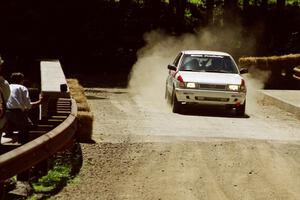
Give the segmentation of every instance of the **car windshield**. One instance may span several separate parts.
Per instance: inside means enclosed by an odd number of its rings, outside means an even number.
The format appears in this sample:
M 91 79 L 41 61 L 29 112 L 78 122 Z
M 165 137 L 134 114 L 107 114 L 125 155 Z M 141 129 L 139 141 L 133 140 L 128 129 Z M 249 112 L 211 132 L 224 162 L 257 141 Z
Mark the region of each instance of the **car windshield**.
M 228 73 L 238 73 L 237 67 L 229 56 L 209 55 L 203 55 L 198 54 L 196 55 L 184 55 L 184 56 L 179 69 L 181 71 L 188 71 L 207 72 Z

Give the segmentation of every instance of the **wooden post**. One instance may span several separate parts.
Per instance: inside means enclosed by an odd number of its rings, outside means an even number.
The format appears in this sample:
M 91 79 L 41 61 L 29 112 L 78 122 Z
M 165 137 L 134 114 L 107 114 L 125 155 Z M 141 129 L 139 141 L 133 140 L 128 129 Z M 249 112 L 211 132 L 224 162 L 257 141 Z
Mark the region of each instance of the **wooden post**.
M 30 178 L 39 178 L 45 175 L 47 175 L 48 171 L 48 167 L 49 163 L 47 158 L 46 160 L 42 161 L 34 166 L 30 175 Z

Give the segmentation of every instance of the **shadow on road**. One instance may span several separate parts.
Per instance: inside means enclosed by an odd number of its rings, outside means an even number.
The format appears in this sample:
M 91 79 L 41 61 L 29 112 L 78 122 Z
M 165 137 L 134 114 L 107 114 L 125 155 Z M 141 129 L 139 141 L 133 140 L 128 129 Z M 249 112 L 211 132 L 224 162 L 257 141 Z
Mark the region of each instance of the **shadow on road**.
M 195 105 L 185 105 L 181 107 L 183 108 L 182 109 L 180 113 L 182 115 L 204 116 L 209 117 L 217 117 L 236 118 L 250 118 L 250 116 L 246 114 L 243 116 L 237 116 L 234 109 L 229 109 L 222 107 L 211 106 Z

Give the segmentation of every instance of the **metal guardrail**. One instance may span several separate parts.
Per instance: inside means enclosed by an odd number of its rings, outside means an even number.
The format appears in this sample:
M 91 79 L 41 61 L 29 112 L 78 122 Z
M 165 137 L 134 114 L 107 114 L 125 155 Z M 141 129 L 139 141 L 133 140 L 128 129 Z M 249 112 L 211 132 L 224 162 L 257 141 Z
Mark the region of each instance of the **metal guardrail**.
M 70 99 L 71 103 L 71 112 L 64 121 L 52 130 L 33 140 L 15 149 L 1 155 L 0 156 L 0 182 L 17 174 L 23 172 L 42 161 L 43 161 L 63 148 L 67 144 L 74 139 L 77 126 L 76 120 L 77 114 L 77 106 L 75 100 Z
M 294 78 L 300 81 L 300 66 L 296 66 L 298 67 L 293 68 L 294 73 L 293 76 Z
M 29 131 L 28 135 L 29 142 L 22 144 L 16 143 L 18 144 L 1 144 L 0 153 L 0 199 L 5 199 L 4 184 L 3 184 L 5 180 L 21 173 L 26 173 L 34 166 L 45 161 L 50 157 L 64 148 L 70 145 L 75 139 L 75 135 L 77 127 L 77 105 L 74 99 L 71 98 L 64 74 L 61 66 L 58 60 L 51 60 L 49 61 L 41 61 L 40 65 L 41 75 L 41 93 L 46 96 L 48 100 L 41 105 L 38 119 L 34 126 Z

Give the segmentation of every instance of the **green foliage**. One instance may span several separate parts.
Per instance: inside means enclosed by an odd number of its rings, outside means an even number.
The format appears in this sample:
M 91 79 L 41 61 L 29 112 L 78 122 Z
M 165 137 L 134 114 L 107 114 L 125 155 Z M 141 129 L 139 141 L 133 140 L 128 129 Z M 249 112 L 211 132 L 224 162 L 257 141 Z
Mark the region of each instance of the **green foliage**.
M 205 1 L 207 0 L 189 0 L 190 3 L 198 5 L 203 6 L 205 5 Z M 300 3 L 300 1 L 298 0 L 286 0 L 286 5 L 293 5 L 298 6 Z M 273 3 L 273 5 L 277 3 L 277 0 L 269 0 L 268 3 L 270 5 L 272 5 Z M 256 2 L 260 3 L 260 1 L 253 0 L 249 0 L 249 4 L 252 5 L 256 4 L 254 3 Z M 243 0 L 240 0 L 238 1 L 240 6 L 241 5 L 243 4 Z
M 59 192 L 64 186 L 72 181 L 73 183 L 74 176 L 78 173 L 80 168 L 82 164 L 82 155 L 80 145 L 76 144 L 72 149 L 61 152 L 56 155 L 52 161 L 51 159 L 51 164 L 52 168 L 48 171 L 47 175 L 43 176 L 36 180 L 30 181 L 35 193 L 26 200 L 42 200 L 46 199 Z
M 71 166 L 67 164 L 63 165 L 54 166 L 54 168 L 49 171 L 47 175 L 40 178 L 37 182 L 33 183 L 32 184 L 35 192 L 41 193 L 50 193 L 52 192 L 63 183 L 66 183 L 69 178 L 70 178 L 71 174 Z
M 193 14 L 189 11 L 191 10 L 186 9 L 185 12 L 185 17 L 191 17 L 192 15 Z
M 286 5 L 299 5 L 300 1 L 298 0 L 286 0 Z M 268 3 L 269 4 L 276 4 L 277 2 L 277 0 L 269 0 Z
M 205 4 L 205 0 L 189 0 L 190 3 L 202 6 L 206 5 Z

